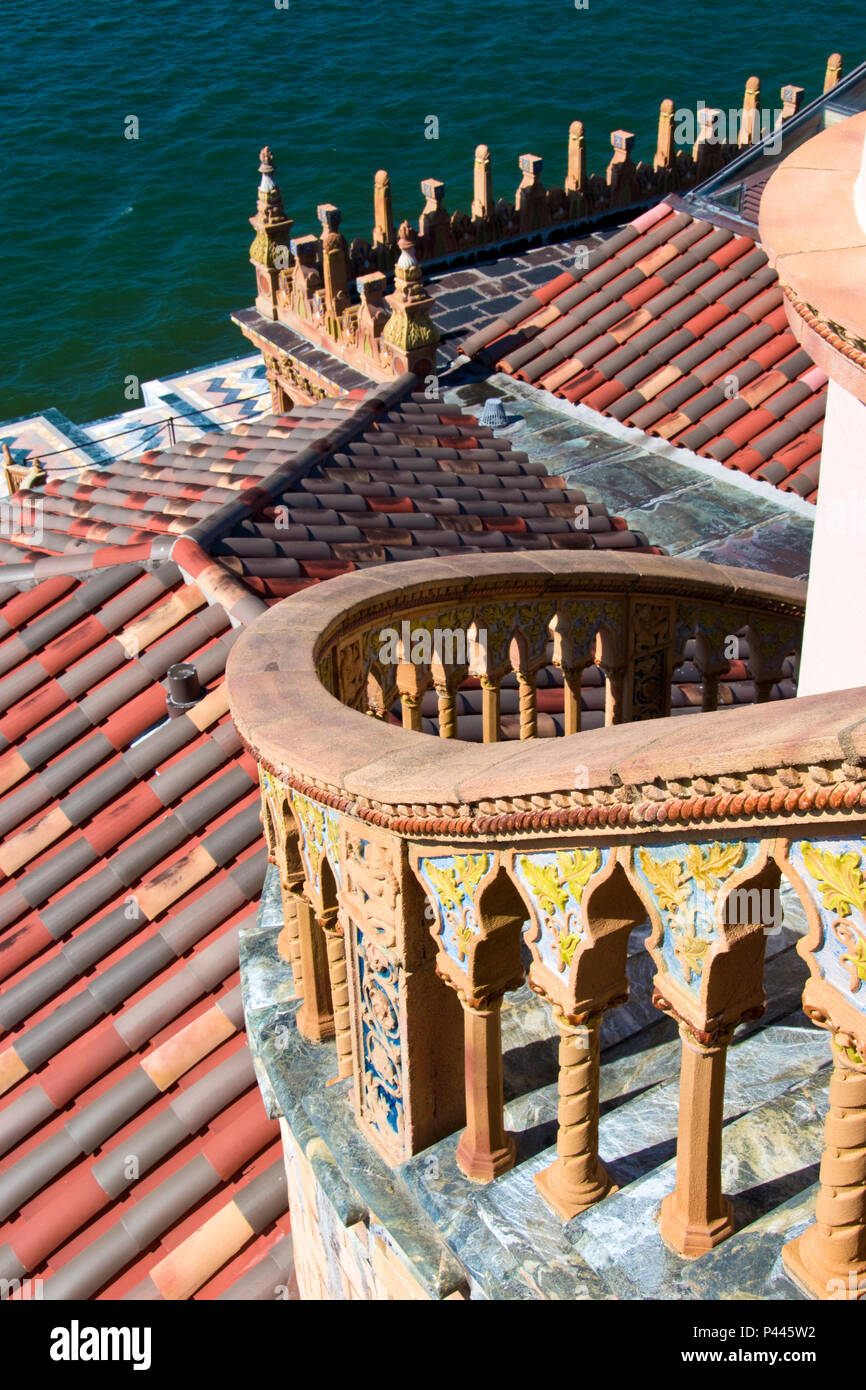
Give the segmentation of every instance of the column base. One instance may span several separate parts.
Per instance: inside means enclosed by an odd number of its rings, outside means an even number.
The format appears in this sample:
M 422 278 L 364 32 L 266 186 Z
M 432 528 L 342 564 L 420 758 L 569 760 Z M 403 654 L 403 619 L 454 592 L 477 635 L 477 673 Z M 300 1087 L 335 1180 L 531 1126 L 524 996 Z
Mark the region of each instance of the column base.
M 456 1160 L 459 1167 L 466 1177 L 476 1183 L 488 1183 L 513 1167 L 516 1159 L 516 1150 L 514 1138 L 510 1133 L 506 1133 L 504 1146 L 491 1151 L 478 1152 L 471 1149 L 468 1139 L 468 1131 L 464 1130 L 457 1147 Z
M 327 1015 L 323 1017 L 308 1014 L 303 1003 L 296 1016 L 298 1030 L 305 1039 L 314 1042 L 318 1042 L 328 1040 L 334 1037 L 336 1032 L 335 1023 L 333 1015 Z
M 676 1253 L 685 1258 L 697 1258 L 713 1249 L 735 1232 L 733 1210 L 727 1199 L 723 1198 L 723 1214 L 711 1223 L 688 1222 L 676 1208 L 676 1193 L 671 1193 L 663 1199 L 660 1211 L 660 1234 L 665 1244 Z
M 581 1184 L 569 1183 L 563 1159 L 559 1158 L 547 1168 L 535 1175 L 534 1183 L 541 1197 L 565 1223 L 601 1200 L 619 1190 L 602 1165 L 598 1164 L 595 1178 Z
M 848 1268 L 831 1268 L 823 1263 L 812 1248 L 813 1243 L 809 1235 L 816 1228 L 810 1227 L 806 1232 L 786 1244 L 782 1250 L 782 1260 L 785 1271 L 797 1286 L 810 1297 L 821 1300 L 866 1301 L 866 1263 L 861 1262 Z

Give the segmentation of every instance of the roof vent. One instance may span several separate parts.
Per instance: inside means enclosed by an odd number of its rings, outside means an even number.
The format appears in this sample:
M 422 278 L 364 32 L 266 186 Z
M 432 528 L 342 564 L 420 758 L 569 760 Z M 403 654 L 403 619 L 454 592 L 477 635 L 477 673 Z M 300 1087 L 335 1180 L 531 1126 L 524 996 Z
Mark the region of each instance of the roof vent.
M 174 717 L 193 707 L 201 698 L 203 693 L 196 666 L 188 662 L 178 662 L 169 667 L 167 673 L 168 680 L 167 709 L 170 716 Z
M 485 401 L 481 415 L 477 417 L 479 424 L 493 429 L 505 427 L 509 421 L 501 400 L 492 396 Z

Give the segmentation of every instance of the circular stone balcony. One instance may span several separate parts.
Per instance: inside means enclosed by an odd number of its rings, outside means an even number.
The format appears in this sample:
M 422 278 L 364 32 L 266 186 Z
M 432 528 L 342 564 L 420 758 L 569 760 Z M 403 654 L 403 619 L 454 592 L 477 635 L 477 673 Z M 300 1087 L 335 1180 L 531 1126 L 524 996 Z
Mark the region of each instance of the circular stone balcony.
M 818 1198 L 818 1223 L 784 1248 L 787 1268 L 811 1294 L 842 1284 L 856 1297 L 866 1286 L 866 1002 L 860 984 L 866 952 L 866 720 L 861 689 L 797 701 L 775 699 L 785 662 L 798 650 L 805 594 L 798 582 L 693 561 L 572 553 L 411 562 L 346 575 L 276 605 L 239 638 L 227 665 L 230 703 L 240 737 L 261 767 L 263 827 L 283 898 L 278 952 L 292 967 L 294 998 L 288 1015 L 285 990 L 264 1024 L 250 1023 L 251 1045 L 284 1113 L 293 1225 L 306 1269 L 329 1258 L 314 1219 L 316 1183 L 341 1188 L 346 1230 L 394 1199 L 393 1169 L 424 1187 L 423 1202 L 441 1203 L 430 1241 L 470 1199 L 448 1183 L 507 1181 L 510 1168 L 528 1161 L 546 1219 L 566 1221 L 613 1196 L 620 1177 L 599 1154 L 602 1022 L 635 991 L 638 1007 L 673 1020 L 680 1037 L 677 1161 L 656 1223 L 644 1234 L 689 1259 L 707 1253 L 736 1229 L 721 1179 L 726 1056 L 736 1028 L 761 1016 L 776 987 L 768 941 L 781 925 L 780 884 L 801 900 L 809 929 L 796 948 L 809 967 L 802 1007 L 834 1039 L 828 1146 L 846 1154 Z M 534 1120 L 506 1124 L 502 1016 L 529 984 L 520 1012 L 544 1047 L 556 1033 L 558 1065 L 555 1156 L 529 1149 Z M 561 673 L 564 738 L 537 738 L 539 676 Z M 673 675 L 686 660 L 697 672 L 703 708 L 687 719 L 670 715 Z M 581 730 L 581 672 L 597 665 L 604 677 L 604 726 Z M 715 708 L 732 665 L 739 661 L 750 679 L 755 708 Z M 467 690 L 481 693 L 481 743 L 460 737 L 458 702 Z M 458 1237 L 428 1262 L 452 1273 L 427 1296 L 446 1297 L 460 1286 Z M 503 738 L 502 693 L 516 680 L 519 740 Z M 439 739 L 422 733 L 423 701 L 435 696 Z M 411 1263 L 405 1211 L 388 1229 Z M 317 1045 L 330 1038 L 335 1053 L 316 1071 Z M 341 1268 L 363 1257 L 345 1234 Z M 454 1172 L 434 1191 L 440 1157 Z M 355 1129 L 345 1129 L 349 1093 Z
M 425 816 L 429 805 L 466 815 L 470 803 L 491 803 L 504 796 L 567 794 L 594 784 L 587 758 L 604 760 L 602 730 L 586 731 L 579 741 L 537 740 L 539 675 L 560 673 L 564 731 L 579 732 L 581 675 L 594 666 L 604 674 L 604 724 L 622 724 L 667 716 L 671 707 L 672 676 L 688 654 L 702 687 L 702 708 L 714 710 L 724 675 L 738 661 L 758 703 L 769 700 L 799 644 L 806 587 L 797 581 L 697 562 L 570 553 L 538 560 L 529 556 L 412 562 L 348 575 L 277 605 L 240 639 L 231 660 L 231 698 L 236 727 L 260 763 L 280 778 L 304 781 L 338 797 L 343 804 Z M 481 691 L 484 742 L 497 747 L 468 747 L 459 734 L 458 698 L 467 685 Z M 500 705 L 509 679 L 518 685 L 521 739 L 533 739 L 526 750 L 502 741 Z M 440 741 L 417 735 L 421 702 L 435 691 Z M 622 733 L 615 746 L 617 759 L 647 747 L 647 732 Z M 674 725 L 667 736 L 693 750 L 695 737 Z

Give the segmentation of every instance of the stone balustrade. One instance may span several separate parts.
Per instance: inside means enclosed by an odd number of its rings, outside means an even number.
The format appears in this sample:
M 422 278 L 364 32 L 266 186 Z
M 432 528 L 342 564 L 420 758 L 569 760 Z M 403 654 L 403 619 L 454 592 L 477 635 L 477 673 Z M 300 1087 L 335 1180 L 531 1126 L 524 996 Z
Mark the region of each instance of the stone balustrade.
M 551 1029 L 560 1035 L 557 1157 L 537 1178 L 538 1191 L 564 1221 L 606 1197 L 612 1186 L 598 1151 L 599 1023 L 628 996 L 627 949 L 632 930 L 649 920 L 655 1006 L 678 1023 L 681 1051 L 676 1187 L 661 1205 L 660 1234 L 680 1254 L 699 1257 L 732 1233 L 731 1209 L 722 1189 L 722 1124 L 727 1048 L 737 1026 L 763 1012 L 766 934 L 779 926 L 779 882 L 787 878 L 803 903 L 811 929 L 798 948 L 809 968 L 803 1008 L 832 1038 L 833 1075 L 816 1223 L 783 1251 L 788 1269 L 815 1296 L 858 1296 L 866 1274 L 866 868 L 866 691 L 773 702 L 766 698 L 785 658 L 798 647 L 805 587 L 792 581 L 690 561 L 575 553 L 424 561 L 352 573 L 275 606 L 237 641 L 228 668 L 231 708 L 240 736 L 261 767 L 263 829 L 284 892 L 281 952 L 294 968 L 301 1032 L 312 1041 L 336 1036 L 339 1075 L 352 1078 L 356 1124 L 391 1166 L 462 1129 L 457 1160 L 468 1181 L 492 1182 L 514 1164 L 514 1144 L 504 1125 L 500 1007 L 505 993 L 527 983 L 551 1008 Z M 562 740 L 533 738 L 535 674 L 550 662 L 562 669 L 566 693 L 585 663 L 599 663 L 607 681 L 606 726 L 579 732 L 575 702 Z M 745 635 L 758 702 L 748 708 L 713 708 L 730 636 Z M 686 720 L 669 716 L 671 673 L 688 645 L 704 678 L 706 711 Z M 472 672 L 485 693 L 484 744 L 456 738 L 448 702 Z M 497 739 L 497 693 L 508 670 L 521 680 L 521 742 Z M 417 702 L 432 685 L 442 706 L 439 739 L 418 732 Z M 472 638 L 464 652 L 434 642 L 445 630 Z M 385 664 L 382 649 L 387 629 L 400 634 Z

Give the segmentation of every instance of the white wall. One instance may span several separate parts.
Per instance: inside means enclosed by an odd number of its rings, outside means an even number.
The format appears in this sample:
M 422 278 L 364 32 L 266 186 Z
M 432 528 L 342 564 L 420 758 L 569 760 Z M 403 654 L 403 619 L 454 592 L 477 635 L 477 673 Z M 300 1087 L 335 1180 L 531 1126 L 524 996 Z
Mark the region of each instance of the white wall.
M 866 407 L 831 379 L 825 421 L 816 519 L 812 547 L 803 649 L 798 694 L 803 696 L 866 685 Z

